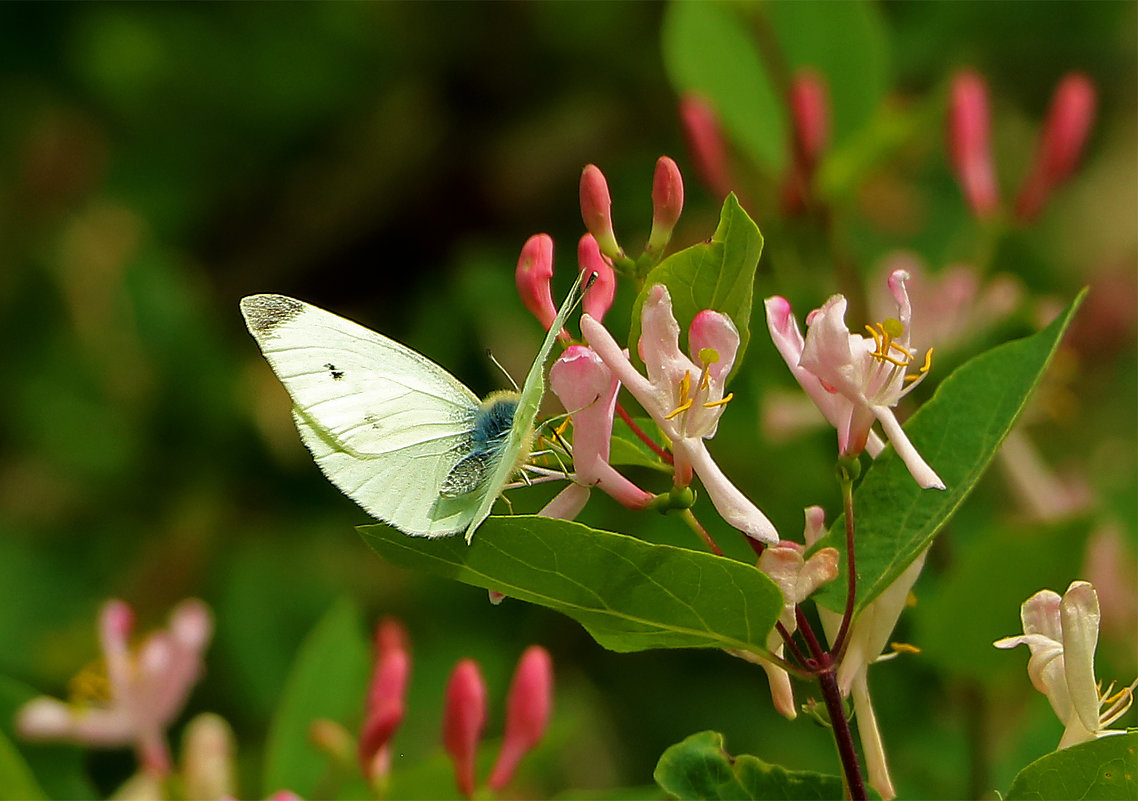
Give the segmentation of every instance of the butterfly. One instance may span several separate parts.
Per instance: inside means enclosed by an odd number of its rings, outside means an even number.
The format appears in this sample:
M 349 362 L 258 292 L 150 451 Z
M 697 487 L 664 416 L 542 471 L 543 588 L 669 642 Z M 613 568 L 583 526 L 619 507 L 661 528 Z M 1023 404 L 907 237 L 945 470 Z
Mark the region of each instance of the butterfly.
M 537 413 L 545 387 L 545 364 L 583 283 L 579 277 L 555 318 L 519 392 L 494 392 L 482 400 L 440 366 L 406 346 L 337 315 L 284 295 L 262 294 L 242 298 L 240 305 L 247 327 L 293 401 L 293 417 L 302 440 L 328 479 L 372 516 L 410 535 L 435 537 L 464 532 L 468 543 L 499 495 L 529 457 Z

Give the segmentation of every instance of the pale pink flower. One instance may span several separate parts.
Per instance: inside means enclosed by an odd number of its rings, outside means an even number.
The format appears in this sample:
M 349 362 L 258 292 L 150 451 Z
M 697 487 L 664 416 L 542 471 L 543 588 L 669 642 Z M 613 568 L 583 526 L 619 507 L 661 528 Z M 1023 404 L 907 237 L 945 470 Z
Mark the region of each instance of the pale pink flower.
M 909 368 L 915 364 L 916 352 L 910 342 L 911 307 L 905 285 L 908 274 L 900 269 L 890 275 L 888 285 L 897 303 L 899 319 L 891 318 L 868 328 L 870 336 L 851 334 L 844 320 L 848 301 L 841 295 L 835 295 L 807 316 L 807 335 L 803 340 L 787 300 L 778 296 L 766 299 L 768 325 L 773 341 L 800 384 L 826 417 L 837 428 L 840 453 L 844 456 L 858 455 L 869 443 L 873 422 L 880 422 L 886 436 L 920 487 L 943 489 L 945 485 L 912 445 L 893 412 L 893 407 L 926 377 L 931 361 L 931 348 L 926 354 L 925 361 L 913 377 L 908 375 Z
M 365 777 L 372 781 L 386 776 L 390 770 L 391 754 L 390 741 L 403 719 L 406 689 L 410 670 L 410 659 L 406 631 L 398 620 L 387 617 L 377 627 L 375 637 L 376 662 L 368 693 L 365 717 L 358 743 L 358 759 Z
M 100 634 L 108 688 L 106 699 L 80 699 L 72 705 L 46 696 L 29 701 L 18 713 L 17 729 L 24 738 L 39 740 L 62 740 L 95 747 L 134 746 L 144 771 L 158 775 L 168 775 L 171 765 L 165 733 L 182 709 L 190 691 L 203 672 L 202 654 L 212 635 L 212 619 L 208 606 L 193 598 L 182 602 L 170 614 L 168 628 L 149 634 L 134 651 L 128 646 L 134 618 L 131 608 L 120 599 L 106 602 L 100 614 Z
M 545 732 L 552 708 L 553 676 L 552 660 L 548 652 L 540 646 L 530 646 L 519 660 L 509 691 L 502 746 L 488 783 L 491 790 L 500 791 L 510 782 L 521 759 L 539 743 Z
M 457 787 L 464 796 L 471 797 L 475 789 L 475 762 L 477 747 L 485 721 L 486 695 L 485 684 L 477 663 L 471 659 L 463 659 L 455 667 L 447 686 L 443 726 L 443 743 L 454 764 Z
M 777 545 L 766 548 L 759 557 L 757 566 L 779 586 L 784 599 L 784 606 L 778 619 L 789 636 L 798 629 L 796 608 L 820 587 L 838 576 L 838 550 L 824 547 L 805 559 L 803 545 L 790 541 L 780 541 Z M 751 661 L 756 661 L 767 674 L 775 710 L 788 719 L 794 719 L 797 715 L 789 674 L 784 669 L 769 661 L 739 652 L 734 652 Z M 784 641 L 779 630 L 773 629 L 768 637 L 767 649 L 776 656 L 783 657 Z M 805 510 L 807 528 L 825 517 L 821 507 L 811 507 Z
M 714 436 L 724 406 L 732 397 L 724 393 L 726 379 L 731 369 L 740 341 L 738 331 L 728 316 L 709 310 L 697 314 L 689 330 L 690 359 L 679 350 L 679 326 L 673 314 L 670 296 L 663 284 L 651 287 L 642 311 L 639 350 L 649 375 L 641 375 L 606 329 L 587 314 L 581 317 L 581 330 L 586 340 L 605 364 L 645 409 L 672 443 L 676 486 L 688 486 L 694 472 L 698 474 L 715 508 L 727 523 L 758 540 L 773 544 L 780 540 L 772 523 L 725 476 L 709 455 L 704 441 Z
M 998 648 L 1005 649 L 1027 644 L 1030 650 L 1028 673 L 1034 687 L 1046 695 L 1055 713 L 1066 728 L 1057 748 L 1064 748 L 1097 738 L 1124 732 L 1106 728 L 1121 717 L 1130 707 L 1137 681 L 1111 697 L 1113 685 L 1101 694 L 1095 678 L 1094 657 L 1099 634 L 1100 610 L 1094 586 L 1085 581 L 1074 581 L 1062 597 L 1050 590 L 1042 590 L 1024 602 L 1020 610 L 1024 635 L 1004 638 L 993 643 Z
M 573 420 L 573 483 L 542 511 L 541 515 L 571 519 L 580 511 L 588 497 L 589 488 L 597 487 L 628 508 L 642 509 L 652 502 L 654 496 L 638 488 L 609 464 L 612 427 L 620 382 L 596 353 L 588 347 L 576 345 L 568 347 L 550 369 L 550 386 Z

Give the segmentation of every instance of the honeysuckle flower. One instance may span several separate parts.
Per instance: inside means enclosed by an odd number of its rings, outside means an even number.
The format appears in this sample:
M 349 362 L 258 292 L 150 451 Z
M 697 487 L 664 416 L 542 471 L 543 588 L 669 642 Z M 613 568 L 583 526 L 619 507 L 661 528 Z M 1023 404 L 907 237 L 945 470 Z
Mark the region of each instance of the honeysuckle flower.
M 200 600 L 192 599 L 180 603 L 170 614 L 167 628 L 148 635 L 135 650 L 128 645 L 135 618 L 130 607 L 120 599 L 107 602 L 100 613 L 100 637 L 106 675 L 81 674 L 74 683 L 77 696 L 71 704 L 48 697 L 35 698 L 20 709 L 16 727 L 23 737 L 36 740 L 58 740 L 96 747 L 134 746 L 144 772 L 159 776 L 168 774 L 171 767 L 165 732 L 183 707 L 191 689 L 203 672 L 202 654 L 212 635 L 212 619 L 209 609 Z
M 599 321 L 612 305 L 616 288 L 615 275 L 612 267 L 602 254 L 594 237 L 586 232 L 578 242 L 578 261 L 580 273 L 596 276 L 583 292 L 582 309 Z
M 580 202 L 583 221 L 587 230 L 596 240 L 601 252 L 610 259 L 623 259 L 625 255 L 616 238 L 611 217 L 611 198 L 606 180 L 600 169 L 591 163 L 583 169 L 580 185 Z
M 661 156 L 657 161 L 654 176 L 652 193 L 653 209 L 653 219 L 646 251 L 659 258 L 668 244 L 683 207 L 684 191 L 682 176 L 675 162 L 667 156 Z
M 540 646 L 531 646 L 523 654 L 518 663 L 507 697 L 507 707 L 502 746 L 488 783 L 492 790 L 499 791 L 509 784 L 521 759 L 540 742 L 546 729 L 552 708 L 553 678 L 552 660 L 548 652 Z
M 902 573 L 896 580 L 858 613 L 847 633 L 845 650 L 836 677 L 841 694 L 852 696 L 854 711 L 858 721 L 858 730 L 866 763 L 869 784 L 887 801 L 896 796 L 869 691 L 867 677 L 869 665 L 892 656 L 883 654 L 926 559 L 927 548 Z M 824 517 L 821 508 L 815 507 L 813 515 L 808 513 L 805 536 L 808 547 L 813 545 L 826 533 Z M 818 606 L 818 614 L 831 645 L 841 628 L 843 614 Z
M 588 496 L 587 488 L 597 487 L 628 508 L 643 509 L 654 500 L 654 496 L 640 489 L 609 464 L 611 436 L 617 395 L 621 384 L 609 368 L 591 348 L 573 344 L 566 350 L 550 369 L 550 386 L 573 420 L 573 459 L 575 484 L 586 489 L 585 493 L 566 487 L 564 506 L 548 507 L 542 512 L 573 511 L 573 515 L 546 514 L 569 520 L 578 513 Z
M 672 311 L 670 295 L 664 285 L 651 286 L 642 311 L 639 350 L 647 370 L 647 378 L 639 373 L 607 330 L 587 314 L 581 317 L 581 329 L 585 339 L 615 376 L 628 389 L 672 443 L 676 486 L 688 486 L 694 472 L 698 474 L 715 508 L 727 523 L 760 541 L 775 544 L 780 539 L 772 523 L 726 477 L 709 455 L 704 441 L 714 436 L 723 408 L 732 396 L 723 393 L 739 344 L 739 334 L 730 317 L 708 309 L 696 315 L 689 330 L 690 359 L 679 350 L 679 326 Z
M 185 798 L 209 801 L 234 797 L 236 790 L 236 740 L 233 730 L 223 718 L 213 713 L 203 713 L 194 717 L 187 725 L 183 735 L 181 755 L 181 776 Z
M 948 150 L 957 179 L 972 210 L 979 219 L 991 216 L 997 209 L 1000 203 L 990 146 L 990 118 L 987 88 L 983 78 L 975 71 L 967 70 L 957 74 L 952 81 L 948 131 Z
M 1033 171 L 1026 180 L 1016 203 L 1016 214 L 1021 220 L 1030 221 L 1042 210 L 1054 189 L 1064 181 L 1075 168 L 1093 124 L 1096 102 L 1096 91 L 1093 82 L 1083 73 L 1071 73 L 1062 79 L 1055 91 L 1038 148 Z
M 905 285 L 909 273 L 896 269 L 887 281 L 898 307 L 898 316 L 867 327 L 871 336 L 851 335 L 844 320 L 848 301 L 841 295 L 833 295 L 823 306 L 807 315 L 807 337 L 802 337 L 788 301 L 777 296 L 766 299 L 767 320 L 772 339 L 797 380 L 825 416 L 837 429 L 841 456 L 855 456 L 869 446 L 873 422 L 878 421 L 897 453 L 921 487 L 944 489 L 944 483 L 916 451 L 891 409 L 926 377 L 931 363 L 932 350 L 927 351 L 923 364 L 912 377 L 906 373 L 915 362 L 915 352 L 910 342 L 911 307 Z
M 839 553 L 833 548 L 822 548 L 806 559 L 803 545 L 790 541 L 780 541 L 777 545 L 766 548 L 759 557 L 757 566 L 779 586 L 784 598 L 784 606 L 778 619 L 789 636 L 797 630 L 796 607 L 821 586 L 837 577 Z M 797 715 L 789 674 L 782 668 L 766 660 L 756 659 L 767 674 L 775 710 L 788 719 L 794 719 Z M 784 642 L 780 632 L 775 628 L 768 637 L 767 649 L 776 656 L 783 657 Z M 813 518 L 825 515 L 821 507 L 810 507 L 805 512 L 808 528 Z
M 463 659 L 454 668 L 447 686 L 443 726 L 443 744 L 454 765 L 457 787 L 464 796 L 471 797 L 475 789 L 475 760 L 477 747 L 485 721 L 486 693 L 485 684 L 477 663 L 471 659 Z
M 1112 696 L 1113 684 L 1102 693 L 1095 679 L 1094 656 L 1099 635 L 1100 611 L 1097 594 L 1093 585 L 1085 581 L 1074 581 L 1062 597 L 1050 590 L 1041 590 L 1022 604 L 1021 613 L 1024 635 L 1002 638 L 994 643 L 997 648 L 1008 649 L 1026 643 L 1031 653 L 1028 664 L 1029 677 L 1036 689 L 1045 694 L 1065 730 L 1057 747 L 1061 749 L 1097 738 L 1124 732 L 1106 728 L 1129 710 L 1137 681 Z
M 679 115 L 689 152 L 697 175 L 717 199 L 724 200 L 731 190 L 732 181 L 729 172 L 726 142 L 716 113 L 707 102 L 697 96 L 688 94 L 682 97 L 679 103 Z
M 550 283 L 553 275 L 553 239 L 546 234 L 535 234 L 529 238 L 523 246 L 516 269 L 515 276 L 519 296 L 526 307 L 538 320 L 546 331 L 552 325 L 557 313 L 557 309 L 552 299 Z
M 390 741 L 403 719 L 406 688 L 410 670 L 410 659 L 407 634 L 401 623 L 393 618 L 386 618 L 378 624 L 375 635 L 376 661 L 368 693 L 365 717 L 359 738 L 357 751 L 360 766 L 366 778 L 373 782 L 387 775 L 390 768 L 391 754 Z

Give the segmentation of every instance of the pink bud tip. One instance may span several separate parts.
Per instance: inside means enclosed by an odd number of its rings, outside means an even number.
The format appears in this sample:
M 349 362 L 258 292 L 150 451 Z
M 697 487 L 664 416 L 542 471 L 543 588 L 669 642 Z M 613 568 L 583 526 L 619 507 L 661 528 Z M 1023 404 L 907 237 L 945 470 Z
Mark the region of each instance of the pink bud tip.
M 972 71 L 964 71 L 955 76 L 952 83 L 948 138 L 950 155 L 954 170 L 967 200 L 977 217 L 983 218 L 992 214 L 1000 204 L 990 149 L 990 118 L 987 88 L 982 76 Z
M 647 250 L 658 256 L 666 247 L 683 208 L 683 183 L 681 174 L 675 162 L 667 156 L 661 156 L 657 161 L 654 175 L 652 195 L 653 205 L 653 220 Z
M 710 105 L 697 96 L 687 95 L 680 99 L 679 114 L 688 147 L 697 175 L 713 195 L 722 201 L 730 191 L 731 182 L 729 175 L 726 145 L 717 115 Z
M 812 70 L 804 69 L 796 74 L 791 86 L 790 103 L 794 126 L 794 142 L 795 156 L 806 170 L 807 176 L 811 175 L 828 143 L 830 134 L 829 97 L 826 85 L 820 76 Z
M 477 746 L 485 720 L 486 691 L 484 682 L 476 662 L 470 659 L 463 659 L 456 666 L 447 685 L 443 727 L 443 743 L 455 766 L 456 783 L 459 790 L 466 797 L 472 796 L 475 788 L 475 759 Z
M 1036 156 L 1034 170 L 1026 182 L 1017 200 L 1016 211 L 1018 218 L 1027 221 L 1033 219 L 1044 207 L 1052 190 L 1064 181 L 1075 168 L 1093 123 L 1096 104 L 1096 90 L 1091 80 L 1085 74 L 1073 73 L 1066 76 L 1056 88 Z
M 522 655 L 510 687 L 507 703 L 507 714 L 502 747 L 488 783 L 494 791 L 500 791 L 510 782 L 518 764 L 525 754 L 539 742 L 547 727 L 552 705 L 553 679 L 552 659 L 547 651 L 539 646 L 531 646 Z
M 590 234 L 584 234 L 578 243 L 578 258 L 580 272 L 587 275 L 596 274 L 596 278 L 585 292 L 582 305 L 584 312 L 600 321 L 613 303 L 616 286 L 614 271 L 608 261 L 604 258 L 594 237 Z
M 587 230 L 595 238 L 602 253 L 610 259 L 620 258 L 624 255 L 616 239 L 611 218 L 611 198 L 606 180 L 600 169 L 591 163 L 583 169 L 580 185 L 580 202 L 583 221 Z
M 538 320 L 547 331 L 556 317 L 557 311 L 552 299 L 550 282 L 553 274 L 553 239 L 546 234 L 537 234 L 530 237 L 523 246 L 515 274 L 518 291 L 524 305 Z

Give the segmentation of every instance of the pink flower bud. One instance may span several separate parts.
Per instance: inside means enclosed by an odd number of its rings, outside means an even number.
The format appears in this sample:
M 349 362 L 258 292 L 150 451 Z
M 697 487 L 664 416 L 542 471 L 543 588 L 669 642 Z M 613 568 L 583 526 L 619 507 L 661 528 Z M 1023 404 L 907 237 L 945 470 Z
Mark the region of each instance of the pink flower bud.
M 597 277 L 585 292 L 582 304 L 584 311 L 600 321 L 613 303 L 616 287 L 614 271 L 609 263 L 602 255 L 595 239 L 591 234 L 585 234 L 580 239 L 578 249 L 578 260 L 581 273 L 590 274 L 595 273 Z
M 539 646 L 531 646 L 522 655 L 511 684 L 507 701 L 507 714 L 502 747 L 489 781 L 490 789 L 501 791 L 510 781 L 522 757 L 540 741 L 547 726 L 552 706 L 553 674 L 551 657 L 545 649 Z
M 729 175 L 726 145 L 717 115 L 710 105 L 695 95 L 686 95 L 680 99 L 679 115 L 691 158 L 697 175 L 713 195 L 721 200 L 729 194 L 732 182 Z
M 1064 78 L 1056 88 L 1036 156 L 1035 167 L 1017 199 L 1016 214 L 1021 220 L 1030 221 L 1042 210 L 1052 191 L 1069 176 L 1077 163 L 1094 120 L 1096 101 L 1096 90 L 1090 79 L 1081 73 L 1071 73 Z
M 679 169 L 674 161 L 666 156 L 661 156 L 657 161 L 655 169 L 652 194 L 653 206 L 653 218 L 651 230 L 646 250 L 658 258 L 666 247 L 683 208 L 683 182 Z
M 456 783 L 459 790 L 466 797 L 472 796 L 475 788 L 475 760 L 478 742 L 485 722 L 486 688 L 477 663 L 470 659 L 463 659 L 456 666 L 447 685 L 443 727 L 443 743 L 455 766 Z
M 800 212 L 806 207 L 811 183 L 822 154 L 828 144 L 830 132 L 828 89 L 820 76 L 811 69 L 803 69 L 796 74 L 790 88 L 790 109 L 793 126 L 792 167 L 784 191 L 784 202 L 788 213 L 792 214 Z
M 599 168 L 589 163 L 583 170 L 580 185 L 580 200 L 582 216 L 586 228 L 595 238 L 602 253 L 610 259 L 624 258 L 624 254 L 616 239 L 611 218 L 611 198 L 605 177 Z
M 407 646 L 407 635 L 400 622 L 388 617 L 378 625 L 375 638 L 376 652 L 376 664 L 368 694 L 366 715 L 358 743 L 358 758 L 364 775 L 370 780 L 386 775 L 390 765 L 389 742 L 401 723 L 404 712 L 404 700 L 410 668 L 410 658 Z
M 978 218 L 990 216 L 1000 204 L 989 142 L 990 128 L 989 104 L 986 84 L 980 75 L 972 71 L 962 71 L 955 76 L 952 83 L 948 138 L 951 161 L 959 182 L 967 200 Z
M 537 234 L 530 237 L 523 246 L 516 270 L 516 283 L 520 297 L 527 309 L 530 310 L 547 331 L 556 317 L 557 311 L 552 299 L 550 282 L 553 274 L 553 240 L 546 234 Z

